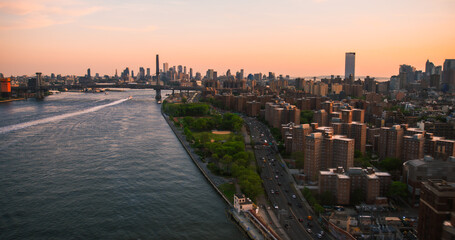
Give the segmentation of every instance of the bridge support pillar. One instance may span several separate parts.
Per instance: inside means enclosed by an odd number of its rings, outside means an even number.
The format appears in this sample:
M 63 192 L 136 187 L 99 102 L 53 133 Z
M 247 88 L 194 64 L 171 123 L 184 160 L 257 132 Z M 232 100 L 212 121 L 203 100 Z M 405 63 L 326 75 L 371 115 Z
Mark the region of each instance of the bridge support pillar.
M 161 89 L 159 88 L 156 89 L 156 94 L 155 98 L 157 101 L 161 100 Z

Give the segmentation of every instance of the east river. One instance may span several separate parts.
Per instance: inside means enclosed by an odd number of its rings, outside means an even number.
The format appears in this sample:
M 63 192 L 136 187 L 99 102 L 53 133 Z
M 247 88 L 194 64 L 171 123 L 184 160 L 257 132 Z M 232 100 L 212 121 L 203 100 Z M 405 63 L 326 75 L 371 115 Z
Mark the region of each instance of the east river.
M 124 92 L 96 93 L 65 93 L 49 96 L 42 101 L 28 100 L 0 104 L 0 239 L 245 239 L 244 235 L 225 213 L 226 206 L 189 158 L 160 113 L 160 105 L 155 104 L 154 91 L 142 90 L 128 90 Z

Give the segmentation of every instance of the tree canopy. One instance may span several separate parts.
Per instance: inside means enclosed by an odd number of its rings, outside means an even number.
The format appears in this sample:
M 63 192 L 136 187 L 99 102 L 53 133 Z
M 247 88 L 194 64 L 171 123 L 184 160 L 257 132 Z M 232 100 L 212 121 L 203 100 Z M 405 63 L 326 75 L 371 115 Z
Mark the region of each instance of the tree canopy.
M 388 193 L 388 196 L 391 197 L 401 197 L 406 198 L 408 195 L 407 185 L 405 183 L 398 181 L 393 181 L 390 186 Z

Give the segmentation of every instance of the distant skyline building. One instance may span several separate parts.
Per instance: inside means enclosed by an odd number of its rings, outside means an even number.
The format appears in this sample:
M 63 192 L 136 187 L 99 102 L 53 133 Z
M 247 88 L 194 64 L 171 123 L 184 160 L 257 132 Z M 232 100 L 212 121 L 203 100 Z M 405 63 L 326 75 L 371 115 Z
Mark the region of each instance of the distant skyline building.
M 425 75 L 428 77 L 433 74 L 435 73 L 435 65 L 427 59 L 425 66 Z
M 87 70 L 87 78 L 91 79 L 91 70 L 89 67 Z
M 446 84 L 446 90 L 451 92 L 455 92 L 455 59 L 447 59 L 444 61 L 443 68 L 443 77 L 442 81 L 445 86 Z
M 163 72 L 165 73 L 169 71 L 169 65 L 166 61 L 164 64 L 163 62 Z
M 351 75 L 352 77 L 352 81 L 356 80 L 355 79 L 355 52 L 348 52 L 346 53 L 345 62 L 345 79 L 349 79 Z M 353 83 L 351 82 L 350 82 L 351 84 Z

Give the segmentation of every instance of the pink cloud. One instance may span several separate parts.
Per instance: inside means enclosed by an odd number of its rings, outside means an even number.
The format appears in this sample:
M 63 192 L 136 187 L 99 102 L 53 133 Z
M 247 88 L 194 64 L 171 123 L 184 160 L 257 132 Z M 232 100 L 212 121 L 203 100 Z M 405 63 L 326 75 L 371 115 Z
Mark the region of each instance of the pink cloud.
M 28 0 L 8 0 L 6 1 L 0 2 L 0 30 L 32 29 L 46 27 L 59 24 L 64 24 L 76 21 L 80 17 L 101 11 L 104 8 L 71 1 L 41 0 L 32 1 Z

